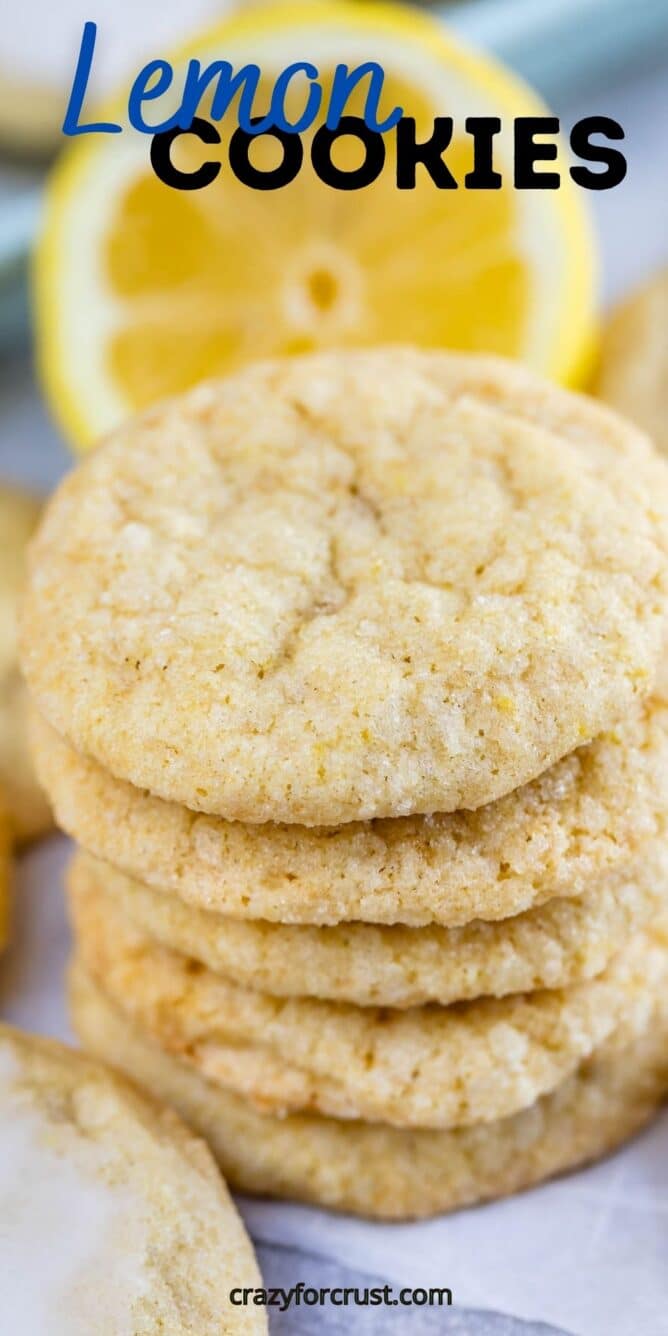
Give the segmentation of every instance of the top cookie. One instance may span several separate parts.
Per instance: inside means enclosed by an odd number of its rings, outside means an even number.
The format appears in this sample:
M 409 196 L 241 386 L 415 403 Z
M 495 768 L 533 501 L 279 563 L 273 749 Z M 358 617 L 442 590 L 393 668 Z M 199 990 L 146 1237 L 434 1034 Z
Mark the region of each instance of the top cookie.
M 600 407 L 536 381 L 528 372 L 502 361 L 382 348 L 264 363 L 152 409 L 121 429 L 59 488 L 35 542 L 22 633 L 25 673 L 43 714 L 72 743 L 118 776 L 165 798 L 234 820 L 320 824 L 480 806 L 517 787 L 624 715 L 634 697 L 649 693 L 658 661 L 667 602 L 666 471 L 643 436 Z
M 600 396 L 640 425 L 652 438 L 662 452 L 668 454 L 668 267 L 616 309 L 604 333 L 601 361 L 596 388 Z
M 172 1112 L 148 1100 L 110 1070 L 59 1045 L 0 1025 L 0 1265 L 4 1331 L 89 1336 L 94 1332 L 133 1336 L 158 1331 L 167 1336 L 267 1333 L 266 1320 L 257 1309 L 233 1306 L 230 1289 L 261 1284 L 251 1245 L 207 1148 Z

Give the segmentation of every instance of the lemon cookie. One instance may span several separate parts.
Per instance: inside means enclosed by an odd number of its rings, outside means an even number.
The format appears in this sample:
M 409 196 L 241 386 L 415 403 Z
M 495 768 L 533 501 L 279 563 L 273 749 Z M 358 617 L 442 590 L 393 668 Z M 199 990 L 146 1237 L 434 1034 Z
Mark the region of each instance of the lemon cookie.
M 36 499 L 13 488 L 0 485 L 0 783 L 5 791 L 15 834 L 18 840 L 30 839 L 51 829 L 52 821 L 48 805 L 35 777 L 27 743 L 27 693 L 19 672 L 16 627 L 16 609 L 25 574 L 25 557 L 27 544 L 38 520 L 40 505 Z
M 207 1148 L 172 1112 L 152 1102 L 108 1069 L 56 1043 L 1 1026 L 0 1031 L 0 1264 L 4 1330 L 18 1332 L 67 1332 L 69 1336 L 90 1336 L 91 1332 L 125 1333 L 130 1336 L 159 1331 L 165 1335 L 267 1332 L 266 1320 L 257 1310 L 236 1308 L 230 1301 L 231 1287 L 261 1284 L 251 1245 Z
M 499 1122 L 451 1131 L 407 1131 L 359 1122 L 346 1124 L 314 1115 L 291 1115 L 282 1119 L 263 1116 L 242 1099 L 211 1084 L 186 1065 L 160 1050 L 78 967 L 71 976 L 71 1000 L 74 1023 L 84 1043 L 94 1053 L 107 1058 L 167 1099 L 206 1137 L 230 1181 L 240 1190 L 265 1195 L 290 1197 L 368 1216 L 394 1220 L 426 1216 L 512 1193 L 606 1153 L 639 1130 L 657 1109 L 668 1089 L 668 1019 L 665 1001 L 665 978 L 656 994 L 656 1012 L 643 1033 L 627 1025 L 560 1087 L 520 1114 Z
M 636 698 L 649 692 L 659 660 L 667 598 L 666 468 L 636 433 L 560 390 L 537 386 L 541 410 L 533 413 L 528 373 L 519 378 L 501 363 L 397 349 L 324 354 L 259 364 L 149 410 L 120 429 L 59 486 L 35 541 L 23 623 L 23 663 L 36 703 L 56 729 L 116 775 L 169 800 L 234 820 L 322 824 L 481 806 L 522 784 L 626 715 Z
M 663 453 L 668 453 L 668 269 L 664 269 L 615 310 L 604 333 L 601 360 L 596 387 L 597 393 L 617 409 L 626 414 L 649 434 Z
M 362 1005 L 406 1008 L 433 1002 L 444 1003 L 569 985 L 600 973 L 631 936 L 668 906 L 668 869 L 665 845 L 649 847 L 631 880 L 617 877 L 601 889 L 574 900 L 556 899 L 542 907 L 494 924 L 476 920 L 460 928 L 384 926 L 352 922 L 330 927 L 297 926 L 237 920 L 185 905 L 176 895 L 157 891 L 88 855 L 78 854 L 71 865 L 70 884 L 87 894 L 109 894 L 122 915 L 145 935 L 248 988 L 279 996 L 310 996 Z
M 0 789 L 0 952 L 4 949 L 8 941 L 10 932 L 11 900 L 11 830 L 10 821 L 3 792 Z
M 293 924 L 332 924 L 352 920 L 391 924 L 459 926 L 477 918 L 494 921 L 539 906 L 554 897 L 571 898 L 609 887 L 612 878 L 630 875 L 649 844 L 665 840 L 668 805 L 668 672 L 662 667 L 654 697 L 629 711 L 626 722 L 566 757 L 532 783 L 477 811 L 351 824 L 335 829 L 232 823 L 165 802 L 113 778 L 97 764 L 78 755 L 37 715 L 32 722 L 33 750 L 40 777 L 53 802 L 60 825 L 85 848 L 160 890 L 174 891 L 188 904 L 230 916 Z
M 664 973 L 668 941 L 659 929 L 638 936 L 599 977 L 564 990 L 551 990 L 443 1007 L 432 1006 L 395 1011 L 301 998 L 281 999 L 235 985 L 190 959 L 159 946 L 125 922 L 111 898 L 78 886 L 70 889 L 75 933 L 83 966 L 159 1045 L 183 1057 L 204 1075 L 247 1096 L 260 1107 L 280 1113 L 306 1108 L 344 1119 L 361 1118 L 402 1126 L 442 1128 L 498 1119 L 525 1107 L 565 1078 L 633 1011 L 647 1012 L 658 976 Z

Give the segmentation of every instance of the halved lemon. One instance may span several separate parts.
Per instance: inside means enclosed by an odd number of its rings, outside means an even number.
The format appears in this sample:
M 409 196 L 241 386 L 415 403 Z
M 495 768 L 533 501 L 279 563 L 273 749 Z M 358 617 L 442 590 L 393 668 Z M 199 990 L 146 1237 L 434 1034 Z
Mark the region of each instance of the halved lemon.
M 36 300 L 39 361 L 52 407 L 74 445 L 84 448 L 133 410 L 253 358 L 330 346 L 402 341 L 433 347 L 491 351 L 521 358 L 556 380 L 576 384 L 586 372 L 592 340 L 595 276 L 592 240 L 582 199 L 568 177 L 566 154 L 560 148 L 561 188 L 555 191 L 513 189 L 513 118 L 545 113 L 535 96 L 503 67 L 455 42 L 439 22 L 406 7 L 324 2 L 251 8 L 198 35 L 172 57 L 178 83 L 188 59 L 255 62 L 263 73 L 257 112 L 266 112 L 274 78 L 289 62 L 306 59 L 317 66 L 326 95 L 336 64 L 376 60 L 386 72 L 380 115 L 398 105 L 416 119 L 418 139 L 430 136 L 435 116 L 453 116 L 456 130 L 445 159 L 460 188 L 440 191 L 424 167 L 418 167 L 414 190 L 396 188 L 394 133 L 386 135 L 386 166 L 374 183 L 357 191 L 341 191 L 320 182 L 310 162 L 308 133 L 302 169 L 292 183 L 274 191 L 255 190 L 236 180 L 225 154 L 237 120 L 232 110 L 221 123 L 220 174 L 201 191 L 177 191 L 160 182 L 149 165 L 149 139 L 133 131 L 81 137 L 63 156 L 50 185 L 37 267 Z M 473 168 L 473 140 L 464 130 L 467 116 L 500 116 L 494 163 L 505 184 L 497 191 L 464 189 L 464 175 Z M 344 171 L 360 164 L 361 143 L 347 136 L 335 146 L 335 161 Z M 267 136 L 255 140 L 250 154 L 259 169 L 273 166 L 280 147 Z M 202 145 L 188 135 L 178 144 L 178 165 L 202 160 Z M 362 115 L 367 86 L 361 83 L 345 108 L 350 115 Z M 122 122 L 127 99 L 120 97 L 114 110 Z M 303 108 L 304 85 L 293 94 Z

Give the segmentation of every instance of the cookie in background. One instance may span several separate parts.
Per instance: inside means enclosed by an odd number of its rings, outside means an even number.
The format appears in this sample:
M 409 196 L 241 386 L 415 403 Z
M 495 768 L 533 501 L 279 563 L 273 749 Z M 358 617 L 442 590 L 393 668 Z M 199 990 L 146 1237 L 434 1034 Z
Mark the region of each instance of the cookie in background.
M 27 696 L 18 665 L 16 627 L 16 612 L 24 576 L 26 547 L 37 522 L 41 507 L 38 499 L 11 486 L 0 484 L 0 784 L 4 790 L 13 836 L 19 842 L 28 841 L 48 832 L 53 825 L 50 808 L 34 774 L 27 741 L 26 706 Z
M 595 389 L 597 394 L 648 432 L 661 452 L 668 455 L 668 268 L 664 268 L 615 309 L 604 332 L 601 358 Z
M 0 1247 L 3 1330 L 28 1333 L 62 1330 L 71 1333 L 116 1332 L 131 1336 L 160 1331 L 165 1336 L 261 1335 L 267 1331 L 266 1318 L 257 1308 L 235 1307 L 229 1295 L 234 1284 L 258 1286 L 260 1277 L 250 1241 L 208 1150 L 171 1111 L 148 1099 L 112 1072 L 59 1044 L 4 1026 L 0 1026 Z M 37 1283 L 25 1283 L 29 1273 Z
M 11 836 L 10 823 L 4 794 L 0 791 L 0 952 L 4 951 L 9 939 L 11 912 Z

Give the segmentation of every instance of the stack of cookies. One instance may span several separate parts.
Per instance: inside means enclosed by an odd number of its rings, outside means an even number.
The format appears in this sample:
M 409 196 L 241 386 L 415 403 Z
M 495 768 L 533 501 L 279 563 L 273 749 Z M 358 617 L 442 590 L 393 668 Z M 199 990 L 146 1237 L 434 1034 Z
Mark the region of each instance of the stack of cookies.
M 154 409 L 126 425 L 67 479 L 51 502 L 34 547 L 22 632 L 24 667 L 36 708 L 32 734 L 39 772 L 61 824 L 80 844 L 69 878 L 77 948 L 71 979 L 74 1022 L 85 1045 L 176 1106 L 209 1141 L 233 1186 L 389 1218 L 415 1217 L 509 1192 L 604 1152 L 640 1127 L 668 1090 L 668 680 L 659 673 L 668 605 L 668 471 L 644 436 L 605 408 L 537 381 L 529 372 L 498 360 L 381 348 L 261 364 Z

